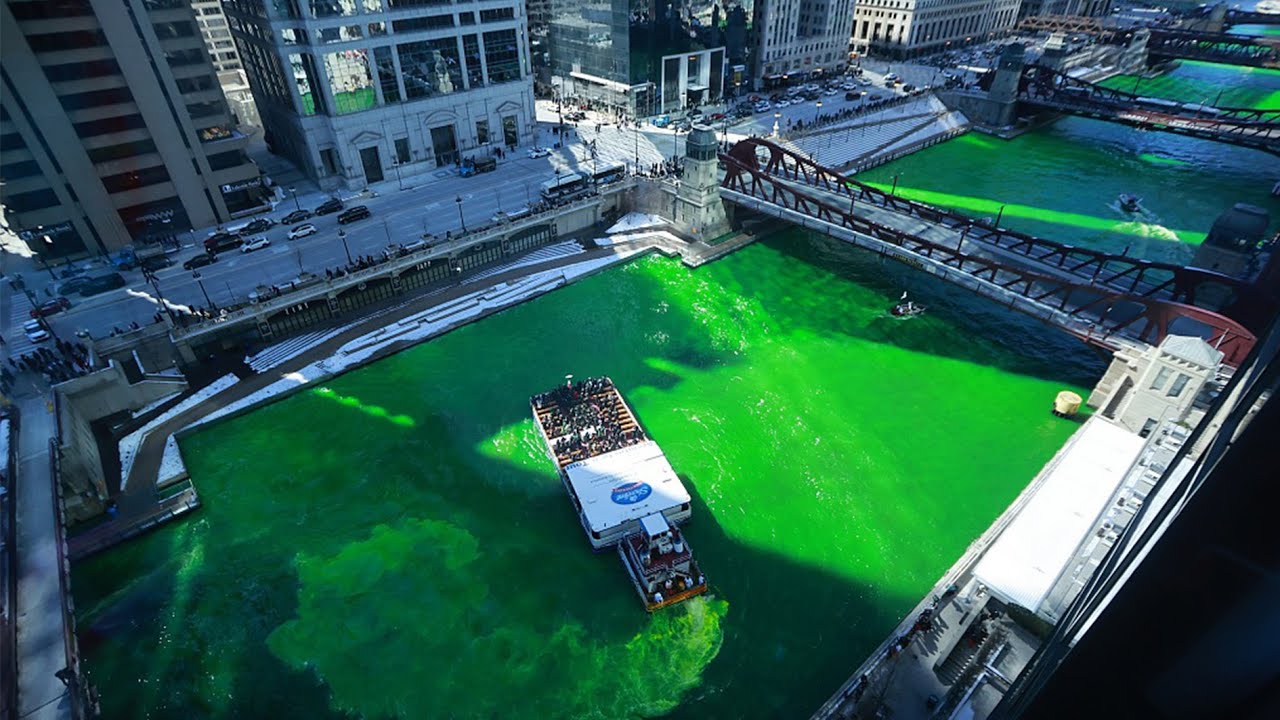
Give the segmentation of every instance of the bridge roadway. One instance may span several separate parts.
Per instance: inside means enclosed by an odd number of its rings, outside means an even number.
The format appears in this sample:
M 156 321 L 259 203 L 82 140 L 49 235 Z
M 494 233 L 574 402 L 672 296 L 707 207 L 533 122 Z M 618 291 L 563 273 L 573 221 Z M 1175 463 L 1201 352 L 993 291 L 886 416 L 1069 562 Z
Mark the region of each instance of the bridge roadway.
M 1127 124 L 1136 127 L 1192 136 L 1261 150 L 1280 155 L 1280 110 L 1264 110 L 1249 108 L 1220 108 L 1197 104 L 1189 104 L 1144 97 L 1081 80 L 1042 65 L 1031 65 L 1024 68 L 1018 98 L 1021 103 L 1056 111 Z
M 1112 20 L 1088 17 L 1047 15 L 1027 17 L 1018 23 L 1017 30 L 1024 32 L 1042 32 L 1093 35 L 1103 43 L 1120 45 L 1130 43 L 1138 30 L 1147 29 L 1150 34 L 1147 46 L 1149 56 L 1160 60 L 1187 59 L 1263 68 L 1280 68 L 1280 41 L 1270 37 L 1226 33 L 1203 29 L 1197 26 L 1140 28 L 1119 26 Z
M 836 175 L 818 166 L 799 168 L 800 158 L 765 140 L 749 140 L 738 144 L 724 157 L 727 169 L 721 192 L 723 198 L 747 209 L 807 227 L 895 259 L 941 277 L 1064 330 L 1093 345 L 1113 350 L 1136 344 L 1154 344 L 1170 333 L 1199 334 L 1218 344 L 1232 366 L 1242 360 L 1254 342 L 1254 334 L 1238 322 L 1217 313 L 1153 295 L 1153 290 L 1163 290 L 1167 297 L 1177 278 L 1155 285 L 1130 272 L 1112 273 L 1111 281 L 1127 277 L 1128 287 L 1119 289 L 1097 282 L 1099 270 L 1091 280 L 1075 273 L 1079 263 L 1065 264 L 993 244 L 983 233 L 970 234 L 971 225 L 960 227 L 918 217 L 854 197 L 856 184 L 828 184 L 818 187 L 819 170 Z M 1141 267 L 1145 262 L 1130 258 L 1133 267 Z M 1187 268 L 1192 275 L 1206 272 Z

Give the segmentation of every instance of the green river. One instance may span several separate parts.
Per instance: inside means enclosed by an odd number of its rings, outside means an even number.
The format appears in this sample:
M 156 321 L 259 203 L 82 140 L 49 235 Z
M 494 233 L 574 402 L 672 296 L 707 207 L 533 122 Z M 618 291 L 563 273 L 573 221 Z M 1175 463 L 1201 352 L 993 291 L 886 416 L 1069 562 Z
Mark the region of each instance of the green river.
M 882 262 L 817 237 L 789 230 L 696 271 L 654 256 L 616 268 L 187 438 L 182 451 L 206 505 L 192 517 L 75 566 L 74 578 L 82 646 L 108 718 L 724 718 L 800 718 L 812 713 L 1078 427 L 1047 412 L 1057 390 L 1089 388 L 1104 366 L 1097 355 L 1066 336 L 896 264 Z M 1250 151 L 1068 119 L 1009 143 L 968 135 L 867 174 L 908 194 L 982 215 L 1000 212 L 1009 225 L 1073 242 L 1139 248 L 1150 256 L 1186 257 L 1218 211 L 1240 199 L 1280 212 L 1266 192 L 1277 178 L 1274 159 Z M 713 587 L 713 595 L 647 616 L 614 553 L 592 554 L 529 418 L 527 396 L 561 382 L 564 374 L 613 376 L 695 497 L 688 537 Z M 1119 191 L 1142 194 L 1152 216 L 1131 222 L 1109 206 Z M 899 321 L 886 312 L 904 288 L 932 308 L 925 316 Z

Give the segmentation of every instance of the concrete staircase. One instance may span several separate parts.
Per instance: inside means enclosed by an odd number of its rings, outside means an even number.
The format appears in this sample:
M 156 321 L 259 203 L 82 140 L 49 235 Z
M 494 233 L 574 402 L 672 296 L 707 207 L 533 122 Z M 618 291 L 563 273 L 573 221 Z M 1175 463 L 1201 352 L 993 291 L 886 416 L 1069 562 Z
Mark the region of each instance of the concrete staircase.
M 854 167 L 860 169 L 882 162 L 883 158 L 904 152 L 914 146 L 928 143 L 933 138 L 944 139 L 969 128 L 968 120 L 961 114 L 950 110 L 933 95 L 927 95 L 908 103 L 885 109 L 877 113 L 822 128 L 804 135 L 785 140 L 781 144 L 830 168 L 839 169 Z

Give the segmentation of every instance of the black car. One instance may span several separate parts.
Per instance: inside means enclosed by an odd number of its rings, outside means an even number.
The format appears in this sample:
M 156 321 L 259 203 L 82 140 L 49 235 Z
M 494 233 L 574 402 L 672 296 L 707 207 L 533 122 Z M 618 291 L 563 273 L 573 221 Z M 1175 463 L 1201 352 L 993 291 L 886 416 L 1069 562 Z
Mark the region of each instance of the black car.
M 157 255 L 148 257 L 142 259 L 139 266 L 144 270 L 153 271 L 172 266 L 174 262 L 166 255 Z
M 252 221 L 242 229 L 242 233 L 259 233 L 267 230 L 274 226 L 274 221 L 268 218 L 259 218 Z
M 364 218 L 370 217 L 371 213 L 367 207 L 362 205 L 352 207 L 342 212 L 338 217 L 338 224 L 346 224 Z
M 183 262 L 183 270 L 192 270 L 196 268 L 205 266 L 216 262 L 217 258 L 216 254 L 206 252 L 194 256 Z
M 79 289 L 79 294 L 86 297 L 118 288 L 125 287 L 127 283 L 124 277 L 118 273 L 110 273 L 108 274 L 89 278 L 87 283 Z
M 88 275 L 83 275 L 71 279 L 61 284 L 56 288 L 59 295 L 65 296 L 79 293 L 82 287 L 88 284 L 91 279 Z
M 287 225 L 292 225 L 311 218 L 313 215 L 310 211 L 304 210 L 297 210 L 290 213 L 281 219 L 281 223 Z
M 343 209 L 343 204 L 341 200 L 334 198 L 323 203 L 315 209 L 314 214 L 317 215 L 323 215 L 337 212 Z

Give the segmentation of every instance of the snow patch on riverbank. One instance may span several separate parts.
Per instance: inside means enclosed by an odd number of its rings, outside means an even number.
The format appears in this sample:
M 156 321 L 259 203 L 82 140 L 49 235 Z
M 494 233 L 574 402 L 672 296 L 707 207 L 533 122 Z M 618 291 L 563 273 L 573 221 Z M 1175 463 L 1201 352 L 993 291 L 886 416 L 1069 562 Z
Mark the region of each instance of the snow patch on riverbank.
M 665 226 L 669 224 L 668 220 L 660 216 L 646 213 L 633 212 L 624 216 L 606 231 L 609 235 L 635 230 Z
M 156 427 L 212 397 L 238 382 L 238 378 L 233 373 L 220 378 L 192 395 L 122 439 L 118 444 L 121 467 L 121 490 L 125 490 L 137 452 L 146 436 Z

